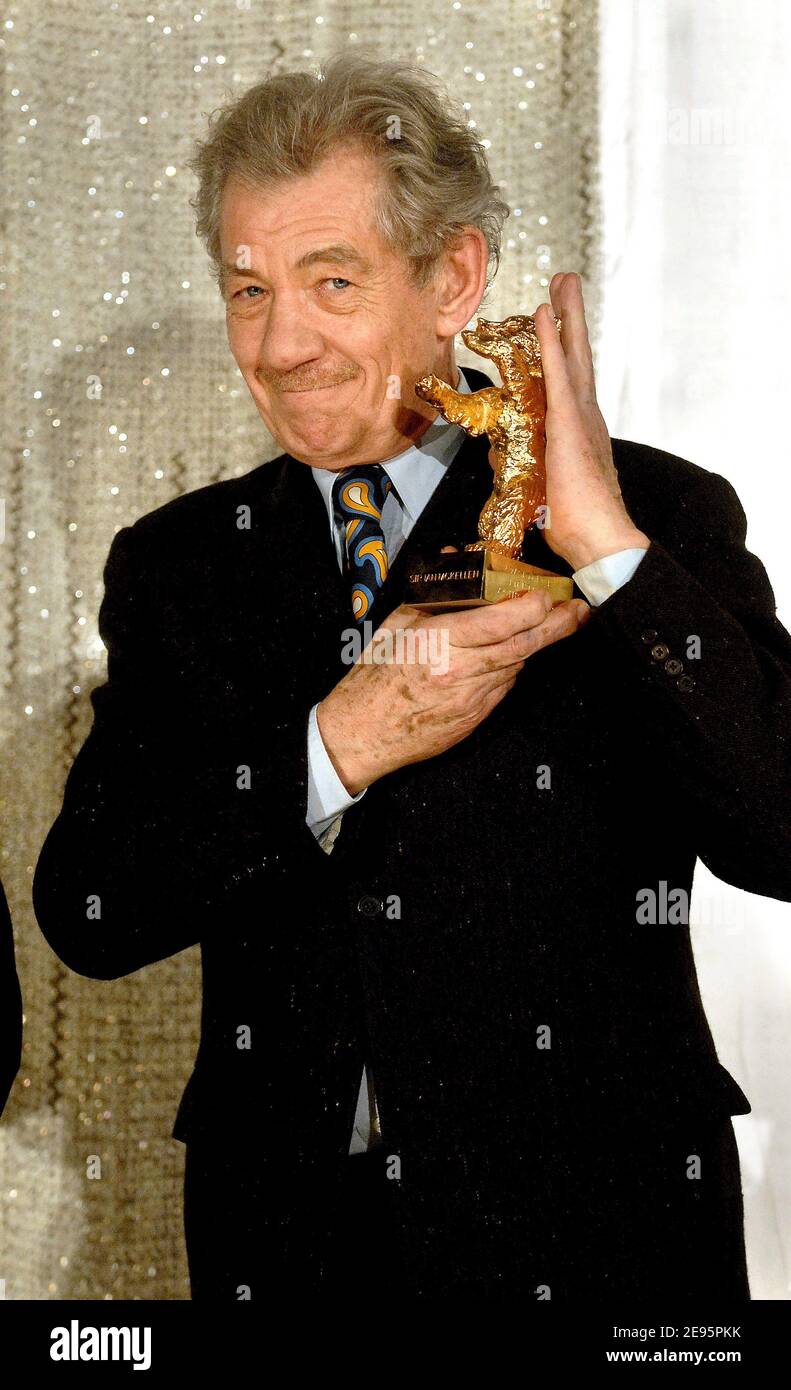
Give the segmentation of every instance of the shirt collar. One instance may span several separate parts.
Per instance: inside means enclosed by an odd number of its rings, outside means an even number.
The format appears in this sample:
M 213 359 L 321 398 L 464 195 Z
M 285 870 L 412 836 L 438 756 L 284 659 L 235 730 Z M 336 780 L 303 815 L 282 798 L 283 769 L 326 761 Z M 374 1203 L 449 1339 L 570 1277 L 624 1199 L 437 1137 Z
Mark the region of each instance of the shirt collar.
M 414 523 L 457 452 L 465 433 L 461 426 L 449 423 L 439 414 L 417 443 L 392 458 L 381 461 L 407 514 Z M 334 524 L 332 497 L 332 487 L 338 472 L 311 466 L 311 471 L 327 507 L 331 528 Z M 471 390 L 462 369 L 458 368 L 459 373 L 458 392 L 469 394 Z

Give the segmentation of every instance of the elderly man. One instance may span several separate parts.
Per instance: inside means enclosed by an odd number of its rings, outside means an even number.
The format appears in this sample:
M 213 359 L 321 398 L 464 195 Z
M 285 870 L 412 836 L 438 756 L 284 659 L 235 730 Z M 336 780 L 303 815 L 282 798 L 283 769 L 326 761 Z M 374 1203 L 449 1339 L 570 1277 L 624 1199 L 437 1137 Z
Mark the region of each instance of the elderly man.
M 791 898 L 784 747 L 791 697 L 791 639 L 779 624 L 765 569 L 745 548 L 745 516 L 729 483 L 678 457 L 610 437 L 598 408 L 579 276 L 558 273 L 535 316 L 547 384 L 547 527 L 529 532 L 523 558 L 574 578 L 579 597 L 552 606 L 539 594 L 432 618 L 401 603 L 411 558 L 471 540 L 492 482 L 485 438 L 469 437 L 416 397 L 415 380 L 430 371 L 464 392 L 493 384 L 481 370 L 456 367 L 453 341 L 480 307 L 506 212 L 476 137 L 425 71 L 344 54 L 320 74 L 286 73 L 254 87 L 217 115 L 195 158 L 197 219 L 226 305 L 229 345 L 262 419 L 284 452 L 252 472 L 176 499 L 117 534 L 107 563 L 100 629 L 109 652 L 108 682 L 93 694 L 94 724 L 68 778 L 62 810 L 43 848 L 33 889 L 41 929 L 67 965 L 94 978 L 117 978 L 199 942 L 203 961 L 202 1040 L 173 1134 L 186 1143 L 185 1218 L 193 1297 L 260 1298 L 273 1287 L 288 1295 L 506 1293 L 567 1300 L 631 1295 L 748 1298 L 738 1157 L 730 1118 L 751 1106 L 719 1061 L 699 997 L 686 913 L 696 856 L 727 881 L 775 898 Z M 364 622 L 390 632 L 441 632 L 447 661 L 348 662 L 348 634 Z

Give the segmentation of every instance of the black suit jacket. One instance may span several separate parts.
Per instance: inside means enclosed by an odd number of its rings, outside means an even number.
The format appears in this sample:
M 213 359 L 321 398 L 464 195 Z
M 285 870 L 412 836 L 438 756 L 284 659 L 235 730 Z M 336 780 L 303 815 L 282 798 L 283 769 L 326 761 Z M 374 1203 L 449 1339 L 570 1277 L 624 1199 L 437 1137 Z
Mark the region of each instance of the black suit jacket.
M 697 856 L 724 881 L 769 897 L 791 899 L 787 739 L 791 706 L 791 638 L 779 624 L 766 572 L 745 546 L 745 515 L 729 482 L 657 449 L 615 439 L 614 457 L 627 509 L 652 543 L 634 577 L 602 605 L 580 632 L 531 657 L 510 694 L 475 732 L 447 753 L 386 776 L 346 813 L 333 853 L 327 857 L 306 825 L 308 711 L 344 674 L 341 634 L 352 626 L 321 497 L 307 466 L 287 456 L 174 500 L 116 535 L 108 558 L 99 627 L 109 652 L 108 682 L 93 693 L 94 725 L 67 779 L 63 808 L 42 849 L 33 887 L 37 919 L 54 950 L 73 970 L 97 978 L 116 978 L 200 942 L 204 967 L 201 1047 L 172 1133 L 188 1143 L 229 1132 L 248 1144 L 254 1116 L 260 1155 L 291 1155 L 295 1162 L 341 1156 L 348 1148 L 362 1063 L 372 1064 L 385 1143 L 420 1180 L 422 1197 L 404 1198 L 402 1221 L 413 1230 L 474 1202 L 464 1178 L 471 1153 L 523 1152 L 527 1134 L 550 1147 L 592 1129 L 614 1133 L 750 1111 L 749 1101 L 720 1064 L 702 1008 L 687 925 L 638 922 L 638 894 L 690 891 Z M 397 605 L 410 555 L 471 539 L 491 482 L 487 439 L 467 438 L 391 568 L 380 612 Z M 533 530 L 523 558 L 569 573 Z M 570 1213 L 589 1200 L 581 1170 L 564 1188 Z M 86 900 L 101 897 L 101 921 L 86 921 Z M 700 659 L 686 656 L 691 636 L 700 638 Z M 250 787 L 239 789 L 240 768 L 250 768 Z M 473 390 L 492 383 L 472 369 Z M 488 1181 L 478 1173 L 475 1203 Z M 250 529 L 236 525 L 249 507 Z
M 3 888 L 0 883 L 0 1116 L 4 1108 L 21 1063 L 22 1033 L 22 1002 L 19 982 L 16 969 L 12 925 Z

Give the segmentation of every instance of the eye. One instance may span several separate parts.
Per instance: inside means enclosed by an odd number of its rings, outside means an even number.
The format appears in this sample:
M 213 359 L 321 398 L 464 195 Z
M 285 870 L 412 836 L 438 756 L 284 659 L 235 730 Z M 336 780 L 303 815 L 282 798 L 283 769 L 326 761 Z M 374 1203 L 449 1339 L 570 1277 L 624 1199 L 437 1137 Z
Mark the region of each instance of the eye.
M 253 285 L 243 287 L 243 288 L 233 294 L 232 298 L 234 299 L 247 296 L 247 291 L 253 289 L 251 290 L 261 289 L 261 287 Z
M 340 286 L 341 289 L 349 288 L 352 283 L 342 277 L 331 277 L 331 278 L 321 283 L 328 283 L 337 287 Z

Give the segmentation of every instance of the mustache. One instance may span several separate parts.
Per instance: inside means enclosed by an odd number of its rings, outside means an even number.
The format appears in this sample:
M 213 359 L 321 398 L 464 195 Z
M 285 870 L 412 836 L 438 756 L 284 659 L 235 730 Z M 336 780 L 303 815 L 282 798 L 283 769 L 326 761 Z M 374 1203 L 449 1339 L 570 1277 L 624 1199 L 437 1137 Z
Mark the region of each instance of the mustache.
M 359 375 L 359 368 L 351 363 L 338 366 L 330 371 L 326 369 L 317 369 L 297 374 L 293 373 L 283 374 L 256 372 L 260 380 L 282 392 L 308 391 L 340 384 Z

